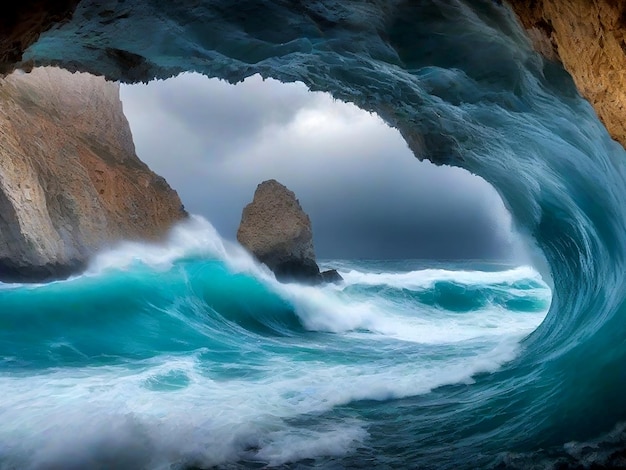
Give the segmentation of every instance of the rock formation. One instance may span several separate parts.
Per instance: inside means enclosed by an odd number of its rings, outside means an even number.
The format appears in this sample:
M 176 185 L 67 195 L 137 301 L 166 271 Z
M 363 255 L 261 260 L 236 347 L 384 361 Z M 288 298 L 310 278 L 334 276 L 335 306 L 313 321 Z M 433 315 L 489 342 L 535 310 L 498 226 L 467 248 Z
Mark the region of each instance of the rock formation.
M 163 78 L 187 69 L 202 71 L 202 64 L 213 64 L 195 53 L 185 59 L 186 63 L 171 63 L 176 54 L 175 48 L 169 38 L 184 34 L 184 28 L 169 35 L 162 18 L 169 17 L 172 24 L 187 25 L 202 17 L 207 28 L 212 28 L 212 22 L 223 13 L 233 28 L 244 16 L 236 6 L 236 17 L 226 7 L 211 11 L 212 2 L 177 2 L 160 9 L 158 16 L 148 2 L 135 1 L 132 8 L 126 3 L 80 2 L 76 0 L 26 0 L 22 2 L 4 2 L 0 8 L 0 73 L 12 70 L 15 65 L 28 68 L 33 64 L 59 64 L 68 69 L 87 71 L 126 81 L 144 81 L 158 76 Z M 626 3 L 616 0 L 507 0 L 528 32 L 538 50 L 551 59 L 559 58 L 574 79 L 581 94 L 590 101 L 614 138 L 626 146 L 626 67 Z M 331 28 L 335 26 L 337 12 L 322 1 L 301 4 L 297 12 L 302 19 L 310 16 L 318 27 Z M 246 35 L 242 34 L 207 40 L 216 47 L 219 56 L 242 50 Z M 159 44 L 168 44 L 167 60 L 161 62 L 162 54 L 158 47 L 146 48 L 145 34 L 157 34 L 156 29 L 150 26 L 151 21 L 158 21 L 163 35 L 158 37 Z M 216 74 L 237 81 L 243 78 L 231 67 L 222 64 L 207 68 L 208 75 Z M 31 49 L 24 59 L 24 53 L 44 32 L 56 40 L 34 53 Z M 246 11 L 256 14 L 275 12 L 264 2 L 252 2 Z M 287 39 L 278 41 L 281 48 L 288 43 L 295 48 L 297 44 L 287 33 Z M 244 41 L 236 47 L 226 47 L 227 40 L 236 44 L 240 39 Z M 192 27 L 194 41 L 203 35 Z M 374 109 L 380 114 L 384 116 L 384 109 Z M 319 16 L 323 10 L 329 17 Z M 250 38 L 251 43 L 258 39 Z
M 81 267 L 95 250 L 120 239 L 157 239 L 175 222 L 186 215 L 179 198 L 163 179 L 149 170 L 136 156 L 129 125 L 123 113 L 118 85 L 86 74 L 74 74 L 58 69 L 34 69 L 30 74 L 13 74 L 0 81 L 0 150 L 2 165 L 0 172 L 0 280 L 40 280 L 68 275 Z
M 626 147 L 626 3 L 614 0 L 563 0 L 559 1 L 547 0 L 508 0 L 511 6 L 528 32 L 536 49 L 550 59 L 560 59 L 566 69 L 572 76 L 580 92 L 594 107 L 598 115 L 614 138 Z
M 38 39 L 42 33 L 54 26 L 70 19 L 79 0 L 23 0 L 19 2 L 3 2 L 0 8 L 0 73 L 6 73 L 11 71 L 15 63 L 21 60 L 24 50 Z
M 297 281 L 316 284 L 326 281 L 335 282 L 342 279 L 337 272 L 335 277 L 330 272 L 320 273 L 315 257 L 311 224 L 309 217 L 303 210 L 294 193 L 275 180 L 267 180 L 258 185 L 252 202 L 244 208 L 240 225 L 237 234 L 237 240 L 260 261 L 269 267 L 280 281 Z
M 293 192 L 275 180 L 267 180 L 258 185 L 252 202 L 244 208 L 240 225 L 237 234 L 238 241 L 260 261 L 271 269 L 279 280 L 291 280 L 320 282 L 320 273 L 315 258 L 310 218 L 303 210 Z
M 330 269 L 321 273 L 322 279 L 323 282 L 328 283 L 339 283 L 343 281 L 343 277 L 334 269 Z

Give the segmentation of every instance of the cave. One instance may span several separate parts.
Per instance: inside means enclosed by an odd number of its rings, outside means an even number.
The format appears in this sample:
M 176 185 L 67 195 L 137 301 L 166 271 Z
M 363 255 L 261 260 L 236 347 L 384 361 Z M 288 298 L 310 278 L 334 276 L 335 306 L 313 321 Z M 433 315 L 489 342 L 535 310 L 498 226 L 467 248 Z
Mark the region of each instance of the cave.
M 501 353 L 508 359 L 494 368 L 487 358 L 466 378 L 464 368 L 445 371 L 458 379 L 438 383 L 417 394 L 411 368 L 393 369 L 396 374 L 376 383 L 375 394 L 357 392 L 370 386 L 357 377 L 331 389 L 332 372 L 292 393 L 277 387 L 289 410 L 313 403 L 306 413 L 275 415 L 299 430 L 286 440 L 283 427 L 270 428 L 259 438 L 245 420 L 235 422 L 241 431 L 226 444 L 213 440 L 206 459 L 206 440 L 194 440 L 204 425 L 201 416 L 173 422 L 185 430 L 170 442 L 150 433 L 132 412 L 148 406 L 131 398 L 130 413 L 105 421 L 112 431 L 99 435 L 91 429 L 82 437 L 100 451 L 94 455 L 67 448 L 60 433 L 52 437 L 31 466 L 64 461 L 62 453 L 87 466 L 97 463 L 152 467 L 164 463 L 147 458 L 157 446 L 168 464 L 205 468 L 217 465 L 333 467 L 524 468 L 539 465 L 555 468 L 612 468 L 623 465 L 625 408 L 622 400 L 626 379 L 623 373 L 625 317 L 626 211 L 623 201 L 626 180 L 623 107 L 623 12 L 618 2 L 495 2 L 490 0 L 407 2 L 298 2 L 246 1 L 227 5 L 217 1 L 186 1 L 168 5 L 139 0 L 100 3 L 87 0 L 76 2 L 28 2 L 21 7 L 8 6 L 0 26 L 0 54 L 3 72 L 53 65 L 126 83 L 168 78 L 188 71 L 237 83 L 255 74 L 287 83 L 299 81 L 312 91 L 322 91 L 374 114 L 399 131 L 415 157 L 438 164 L 458 166 L 480 176 L 497 190 L 522 235 L 534 241 L 545 257 L 554 289 L 549 312 L 542 324 L 520 343 L 520 351 Z M 223 266 L 211 264 L 199 269 L 214 281 L 199 286 L 170 271 L 150 274 L 159 284 L 193 292 L 219 306 L 232 306 L 227 328 L 261 332 L 274 339 L 321 329 L 328 317 L 311 319 L 308 303 L 295 319 L 292 309 L 293 292 L 278 300 L 243 275 L 232 282 L 246 288 L 264 314 L 261 322 L 236 295 L 223 295 L 213 289 L 223 281 Z M 213 353 L 236 356 L 242 366 L 224 365 L 218 377 L 256 377 L 261 367 L 247 348 L 238 357 L 225 340 L 145 379 L 141 387 L 163 391 L 187 389 L 219 405 L 220 395 L 199 387 L 193 362 Z M 180 305 L 159 290 L 158 295 L 192 318 L 196 328 L 185 328 L 179 339 L 163 338 L 172 354 L 206 330 L 194 303 Z M 138 279 L 122 272 L 108 286 L 133 288 L 133 296 L 120 298 L 126 308 L 155 293 Z M 96 388 L 112 378 L 106 373 L 119 365 L 109 343 L 97 360 L 102 365 L 86 385 Z M 87 279 L 81 293 L 111 315 L 99 318 L 104 332 L 117 312 L 108 309 L 107 297 Z M 62 341 L 53 341 L 44 361 L 79 361 L 80 354 Z M 10 315 L 6 323 L 21 326 L 14 335 L 39 335 L 37 309 L 32 307 L 32 322 Z M 357 336 L 378 326 L 347 314 L 334 334 L 347 324 Z M 262 407 L 264 393 L 271 397 L 277 390 L 259 385 L 254 394 L 236 397 Z M 148 327 L 144 334 L 124 336 L 124 349 L 153 340 Z M 16 409 L 4 411 L 6 423 L 17 419 L 21 402 L 11 392 Z M 89 351 L 99 338 L 84 335 L 79 352 Z M 185 402 L 171 400 L 171 413 L 184 417 Z M 7 305 L 20 309 L 19 293 L 6 298 Z M 226 401 L 222 416 L 233 417 L 233 402 Z M 43 379 L 37 375 L 21 389 L 24 393 Z M 132 330 L 138 317 L 119 317 Z M 216 434 L 232 425 L 217 418 Z M 85 409 L 86 416 L 101 417 L 96 407 Z M 357 353 L 363 359 L 372 352 L 366 347 Z M 146 438 L 127 444 L 134 433 Z M 54 385 L 62 387 L 64 377 L 54 377 Z M 324 403 L 332 403 L 333 415 L 328 415 Z M 79 329 L 85 318 L 72 320 Z M 8 461 L 18 468 L 24 460 Z M 218 338 L 226 330 L 210 331 Z M 133 244 L 127 253 L 141 251 Z M 289 382 L 289 372 L 279 379 Z

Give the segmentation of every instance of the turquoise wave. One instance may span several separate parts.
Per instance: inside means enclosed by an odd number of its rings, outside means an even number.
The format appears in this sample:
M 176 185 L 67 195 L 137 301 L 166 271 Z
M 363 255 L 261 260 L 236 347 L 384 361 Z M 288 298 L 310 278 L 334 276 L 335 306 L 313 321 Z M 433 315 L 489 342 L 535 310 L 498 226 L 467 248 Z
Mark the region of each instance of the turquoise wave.
M 467 285 L 448 280 L 417 288 L 380 284 L 356 283 L 322 289 L 321 301 L 309 308 L 306 297 L 313 290 L 300 286 L 282 286 L 266 277 L 260 278 L 249 272 L 233 273 L 223 260 L 198 258 L 178 260 L 163 271 L 141 263 L 133 265 L 130 270 L 108 270 L 97 275 L 86 275 L 67 281 L 35 286 L 6 284 L 0 293 L 0 357 L 4 357 L 4 370 L 10 370 L 14 362 L 17 369 L 117 363 L 126 360 L 146 359 L 164 353 L 190 352 L 205 347 L 221 351 L 248 340 L 305 336 L 318 328 L 310 328 L 309 310 L 326 307 L 330 316 L 327 324 L 321 323 L 319 330 L 331 332 L 368 329 L 368 319 L 359 317 L 353 324 L 341 322 L 344 308 L 353 307 L 366 311 L 374 304 L 376 311 L 414 315 L 417 308 L 423 316 L 500 309 L 510 312 L 546 313 L 550 302 L 549 290 L 536 274 L 528 270 L 522 273 L 536 276 L 512 281 Z M 422 272 L 417 271 L 408 274 L 417 278 Z
M 318 463 L 333 455 L 350 457 L 359 446 L 371 446 L 372 426 L 376 426 L 380 406 L 393 408 L 407 399 L 424 396 L 442 386 L 472 383 L 476 374 L 493 372 L 520 353 L 520 341 L 542 321 L 550 302 L 550 290 L 531 267 L 491 272 L 442 269 L 395 272 L 389 261 L 390 272 L 345 271 L 346 283 L 321 287 L 280 284 L 238 248 L 221 241 L 207 222 L 199 220 L 178 228 L 167 246 L 126 245 L 98 257 L 89 272 L 70 280 L 40 285 L 4 285 L 0 287 L 0 390 L 5 399 L 0 405 L 0 418 L 11 425 L 0 427 L 0 460 L 2 468 L 85 467 L 113 464 L 118 468 L 188 466 L 288 464 L 307 457 Z M 67 453 L 68 442 L 74 442 L 79 450 Z M 211 248 L 197 251 L 209 238 Z
M 206 298 L 187 295 L 187 273 L 173 284 L 185 290 L 183 296 L 172 296 L 164 282 L 149 286 L 126 279 L 147 302 L 110 291 L 111 298 L 134 311 L 126 318 L 94 287 L 90 298 L 101 300 L 97 309 L 82 309 L 69 321 L 73 300 L 57 297 L 55 302 L 68 303 L 66 311 L 40 295 L 40 310 L 24 312 L 26 320 L 2 307 L 11 346 L 2 377 L 2 458 L 15 468 L 43 466 L 47 462 L 114 462 L 132 467 L 237 465 L 246 466 L 342 467 L 503 468 L 613 466 L 625 448 L 626 317 L 626 152 L 610 136 L 561 66 L 538 57 L 509 9 L 494 1 L 344 2 L 321 0 L 306 2 L 180 2 L 164 5 L 138 0 L 110 7 L 123 19 L 129 11 L 148 19 L 141 33 L 169 47 L 166 55 L 159 48 L 132 50 L 137 41 L 118 40 L 103 26 L 102 37 L 146 58 L 144 66 L 157 77 L 189 69 L 235 82 L 255 73 L 287 81 L 302 80 L 306 85 L 375 112 L 399 129 L 418 157 L 460 166 L 483 177 L 499 191 L 520 231 L 545 257 L 554 290 L 549 311 L 541 325 L 532 310 L 542 302 L 499 287 L 472 286 L 475 296 L 465 294 L 467 283 L 448 277 L 432 288 L 417 285 L 351 286 L 348 292 L 267 289 L 244 277 L 236 281 L 264 294 L 249 297 L 237 289 L 233 299 L 221 298 L 217 316 L 209 323 L 199 320 L 211 310 Z M 71 38 L 86 10 L 80 6 L 73 21 L 47 35 L 24 56 L 35 63 L 61 49 L 66 63 L 94 56 L 88 68 L 103 71 L 95 53 Z M 76 355 L 113 357 L 109 366 L 68 369 L 49 352 L 92 319 L 96 325 Z M 146 382 L 185 386 L 176 394 L 146 393 Z M 151 357 L 141 342 L 165 342 L 165 355 Z M 223 309 L 230 301 L 239 305 L 233 317 Z M 497 307 L 479 315 L 473 307 L 493 304 Z M 134 331 L 118 331 L 112 316 Z M 179 332 L 172 324 L 188 322 L 195 325 Z M 121 340 L 102 338 L 109 327 Z M 67 442 L 83 443 L 69 455 Z M 220 379 L 220 373 L 232 373 L 232 381 Z M 3 290 L 2 297 L 23 295 Z M 172 302 L 163 310 L 159 298 Z M 236 329 L 242 340 L 228 336 Z

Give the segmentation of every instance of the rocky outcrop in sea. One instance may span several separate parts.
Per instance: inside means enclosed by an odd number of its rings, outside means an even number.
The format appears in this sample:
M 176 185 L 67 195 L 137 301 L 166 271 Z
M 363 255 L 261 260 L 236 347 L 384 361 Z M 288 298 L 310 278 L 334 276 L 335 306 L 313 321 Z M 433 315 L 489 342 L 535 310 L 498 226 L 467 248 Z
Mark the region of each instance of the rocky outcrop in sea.
M 283 282 L 294 281 L 315 284 L 326 282 L 338 282 L 342 277 L 334 270 L 321 273 L 317 264 L 314 250 L 312 229 L 310 218 L 304 211 L 294 193 L 274 179 L 260 183 L 255 192 L 253 201 L 244 208 L 240 225 L 237 234 L 237 240 L 259 260 L 271 269 L 278 280 Z

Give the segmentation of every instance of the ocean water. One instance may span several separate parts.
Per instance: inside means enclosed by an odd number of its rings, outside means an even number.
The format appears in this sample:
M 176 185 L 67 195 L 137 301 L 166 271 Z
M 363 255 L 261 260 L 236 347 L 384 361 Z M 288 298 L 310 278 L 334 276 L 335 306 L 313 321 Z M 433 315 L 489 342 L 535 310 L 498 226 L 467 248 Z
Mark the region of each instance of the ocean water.
M 304 467 L 367 466 L 388 461 L 391 466 L 410 466 L 419 452 L 419 435 L 437 433 L 438 421 L 432 420 L 424 430 L 422 409 L 447 405 L 442 390 L 471 389 L 481 376 L 491 374 L 517 357 L 524 347 L 524 339 L 543 321 L 551 301 L 551 291 L 535 270 L 527 266 L 507 266 L 476 262 L 440 263 L 407 260 L 385 261 L 326 260 L 322 264 L 337 268 L 346 280 L 343 284 L 314 287 L 279 283 L 239 247 L 222 240 L 207 221 L 197 218 L 175 229 L 168 242 L 160 245 L 124 244 L 96 258 L 86 273 L 69 280 L 40 285 L 0 284 L 0 468 L 178 468 L 296 466 Z
M 120 251 L 78 280 L 41 287 L 4 287 L 2 292 L 3 378 L 1 461 L 12 468 L 103 461 L 129 467 L 188 466 L 275 466 L 335 468 L 581 468 L 626 466 L 626 152 L 609 134 L 562 66 L 539 57 L 506 3 L 490 0 L 427 0 L 411 2 L 312 0 L 308 2 L 191 0 L 170 3 L 136 0 L 105 4 L 83 0 L 71 21 L 46 33 L 24 56 L 35 64 L 63 63 L 108 75 L 113 57 L 94 42 L 147 58 L 125 75 L 131 80 L 141 71 L 163 78 L 187 70 L 236 82 L 256 73 L 286 82 L 296 81 L 380 115 L 402 133 L 417 157 L 464 168 L 484 178 L 499 192 L 519 232 L 544 254 L 553 286 L 549 311 L 542 322 L 539 312 L 511 311 L 510 306 L 527 302 L 519 297 L 507 304 L 499 284 L 461 280 L 433 282 L 431 292 L 421 290 L 419 276 L 435 275 L 419 266 L 413 279 L 405 270 L 350 266 L 346 288 L 320 290 L 268 287 L 260 274 L 216 275 L 247 265 L 243 258 L 224 256 L 209 269 L 183 249 L 173 265 L 170 251 L 144 252 L 145 263 L 127 261 Z M 506 320 L 488 321 L 469 307 L 460 286 L 470 286 L 485 305 L 496 305 Z M 507 295 L 522 292 L 529 275 L 509 269 L 499 275 L 516 284 Z M 222 368 L 201 366 L 205 357 L 222 359 Z M 245 390 L 233 405 L 233 383 Z M 411 301 L 416 309 L 423 317 L 406 314 Z M 98 21 L 97 10 L 118 22 Z M 494 274 L 481 272 L 475 277 L 493 280 Z

